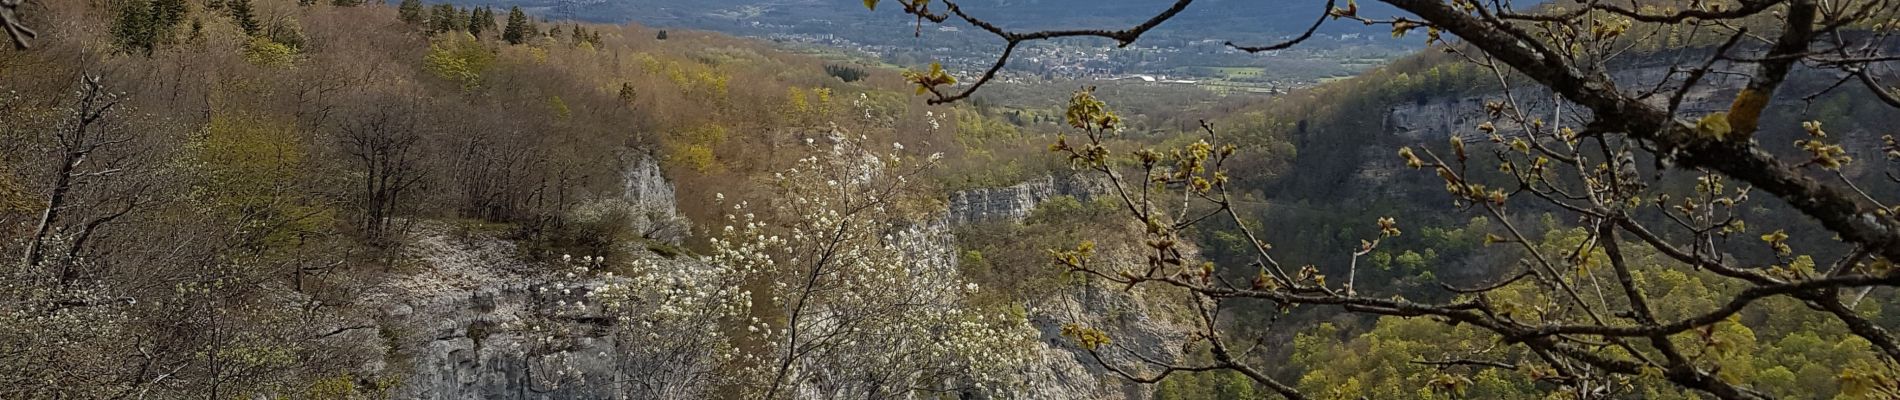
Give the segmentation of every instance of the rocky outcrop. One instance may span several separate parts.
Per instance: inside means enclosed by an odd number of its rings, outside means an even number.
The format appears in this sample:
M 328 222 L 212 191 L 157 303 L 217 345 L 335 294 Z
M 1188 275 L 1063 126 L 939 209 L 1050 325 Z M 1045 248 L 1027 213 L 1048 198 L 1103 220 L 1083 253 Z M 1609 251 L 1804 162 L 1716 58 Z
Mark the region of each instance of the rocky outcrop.
M 406 256 L 419 270 L 380 285 L 362 299 L 365 308 L 376 310 L 374 329 L 363 332 L 365 342 L 381 342 L 382 360 L 367 368 L 379 375 L 400 378 L 393 398 L 445 400 L 482 399 L 550 400 L 555 399 L 609 399 L 627 392 L 617 375 L 637 367 L 620 355 L 639 343 L 626 343 L 607 329 L 614 320 L 591 314 L 552 311 L 584 298 L 588 284 L 562 287 L 549 266 L 520 261 L 512 243 L 499 238 L 456 233 L 455 229 L 424 224 L 409 241 Z M 1181 354 L 1163 343 L 1177 343 L 1184 330 L 1157 316 L 1154 306 L 1125 291 L 1079 286 L 1025 305 L 1027 320 L 1039 336 L 1030 363 L 1023 368 L 1024 392 L 994 397 L 1060 400 L 1145 399 L 1151 395 L 1147 387 L 1117 378 L 1061 333 L 1063 324 L 1076 323 L 1109 333 L 1120 346 L 1154 359 L 1174 359 Z M 952 227 L 959 224 L 1020 220 L 1047 199 L 1069 195 L 1086 200 L 1109 189 L 1106 184 L 1069 177 L 1049 177 L 1009 187 L 959 193 L 951 197 L 952 207 L 940 217 L 899 232 L 923 261 L 911 267 L 917 275 L 956 274 L 959 253 Z M 671 187 L 652 158 L 636 154 L 627 162 L 620 205 L 648 211 L 633 224 L 649 230 L 679 217 Z M 678 264 L 678 268 L 698 268 L 697 260 L 653 258 L 654 262 Z M 682 220 L 678 232 L 652 239 L 679 242 L 686 233 Z M 1118 365 L 1135 365 L 1131 358 L 1110 355 Z
M 1036 206 L 1047 200 L 1060 196 L 1071 196 L 1087 202 L 1097 195 L 1110 192 L 1112 188 L 1110 183 L 1103 179 L 1094 178 L 1092 174 L 1068 174 L 1047 176 L 1006 187 L 977 189 L 953 193 L 949 197 L 949 222 L 955 225 L 966 225 L 984 222 L 1017 222 L 1028 216 Z
M 1143 363 L 1121 352 L 1130 351 L 1152 360 L 1175 360 L 1182 356 L 1180 351 L 1165 344 L 1181 342 L 1188 329 L 1163 317 L 1175 313 L 1162 304 L 1144 300 L 1142 290 L 1124 291 L 1094 286 L 1051 288 L 1056 294 L 1040 297 L 1024 306 L 1028 322 L 1038 333 L 1038 341 L 1031 360 L 1022 373 L 1031 398 L 1057 400 L 1114 399 L 1146 399 L 1152 396 L 1152 387 L 1125 380 L 1105 368 L 1091 355 L 1062 334 L 1062 325 L 1073 324 L 1101 330 L 1115 341 L 1117 349 L 1102 352 L 1107 361 L 1130 371 L 1145 372 Z M 954 250 L 955 241 L 947 232 L 950 227 L 982 223 L 1017 223 L 1027 217 L 1041 204 L 1056 197 L 1069 196 L 1086 202 L 1113 192 L 1112 183 L 1093 174 L 1081 173 L 1045 177 L 1006 187 L 969 190 L 951 194 L 943 225 L 944 246 Z M 1104 258 L 1134 257 L 1131 251 L 1106 250 Z M 945 254 L 951 267 L 957 265 L 957 252 Z
M 1150 373 L 1142 362 L 1124 353 L 1133 352 L 1151 360 L 1178 360 L 1182 355 L 1179 349 L 1166 344 L 1182 342 L 1189 330 L 1165 317 L 1179 313 L 1165 305 L 1144 300 L 1144 290 L 1125 291 L 1095 285 L 1049 288 L 1055 294 L 1039 297 L 1023 305 L 1027 321 L 1038 335 L 1030 358 L 1021 373 L 1027 393 L 1012 393 L 1001 398 L 1023 397 L 1044 400 L 1149 399 L 1153 388 L 1121 378 L 1105 368 L 1091 355 L 1062 334 L 1063 324 L 1074 324 L 1100 330 L 1116 341 L 1115 350 L 1102 351 L 1106 360 L 1122 368 L 1140 373 Z M 981 212 L 952 208 L 936 222 L 906 230 L 904 234 L 918 237 L 917 243 L 931 243 L 930 248 L 912 250 L 932 268 L 956 268 L 960 257 L 952 230 L 954 216 L 963 215 L 965 223 L 1020 220 L 1043 201 L 1055 196 L 1071 195 L 1084 199 L 1107 191 L 1107 185 L 1091 188 L 1074 182 L 1060 183 L 1062 179 L 1043 179 L 1000 189 L 993 189 L 984 194 L 997 202 L 980 204 L 990 208 Z M 1135 259 L 1131 247 L 1104 247 L 1103 258 Z
M 578 299 L 582 293 L 541 291 L 546 274 L 514 258 L 512 244 L 496 238 L 462 237 L 434 233 L 440 230 L 424 229 L 409 245 L 409 254 L 425 266 L 425 270 L 385 284 L 365 300 L 380 310 L 379 323 L 383 338 L 390 343 L 383 373 L 402 377 L 393 398 L 445 400 L 501 399 L 614 399 L 615 387 L 605 378 L 589 384 L 584 377 L 611 377 L 616 365 L 611 353 L 618 346 L 610 335 L 572 337 L 557 351 L 550 351 L 529 321 L 553 302 Z
M 1152 374 L 1141 361 L 1120 352 L 1134 352 L 1147 359 L 1175 361 L 1182 357 L 1180 350 L 1166 344 L 1183 343 L 1188 329 L 1161 316 L 1169 314 L 1153 303 L 1139 300 L 1141 295 L 1099 286 L 1084 286 L 1025 305 L 1030 324 L 1039 332 L 1039 347 L 1024 374 L 1036 399 L 1149 399 L 1152 395 L 1152 387 L 1123 379 L 1107 369 L 1085 350 L 1076 346 L 1071 338 L 1064 337 L 1061 332 L 1063 324 L 1075 324 L 1100 330 L 1114 341 L 1113 350 L 1103 349 L 1105 360 L 1121 368 L 1143 374 Z
M 1503 91 L 1476 95 L 1442 95 L 1422 97 L 1390 106 L 1383 116 L 1381 141 L 1369 142 L 1357 149 L 1362 161 L 1351 179 L 1343 184 L 1356 195 L 1399 196 L 1412 184 L 1422 184 L 1428 192 L 1440 183 L 1435 179 L 1418 179 L 1394 153 L 1399 146 L 1421 146 L 1442 151 L 1452 136 L 1484 148 L 1489 145 L 1489 135 L 1478 131 L 1479 124 L 1490 120 L 1506 138 L 1520 136 L 1523 129 L 1508 117 L 1490 118 L 1484 104 L 1508 100 Z M 1767 151 L 1800 157 L 1789 143 L 1801 137 L 1798 121 L 1787 117 L 1807 118 L 1815 103 L 1801 98 L 1826 89 L 1839 79 L 1835 72 L 1798 69 L 1771 105 L 1762 131 L 1755 137 Z M 1675 114 L 1686 121 L 1728 109 L 1753 70 L 1746 65 L 1716 64 L 1716 73 L 1707 74 L 1695 89 L 1685 92 Z M 1509 92 L 1529 118 L 1551 121 L 1553 125 L 1583 130 L 1579 123 L 1589 120 L 1589 110 L 1553 96 L 1547 89 L 1526 87 Z M 1646 64 L 1629 66 L 1611 74 L 1628 91 L 1656 89 L 1658 94 L 1643 99 L 1654 105 L 1665 107 L 1674 93 L 1673 85 L 1683 80 L 1680 73 L 1672 72 L 1670 63 L 1652 60 Z M 1881 132 L 1861 128 L 1867 124 L 1847 124 L 1831 121 L 1829 135 L 1858 159 L 1877 159 Z M 1865 164 L 1850 164 L 1845 170 L 1850 177 L 1870 173 Z M 1847 96 L 1846 91 L 1829 96 Z M 1878 120 L 1881 116 L 1868 116 L 1869 120 Z
M 368 368 L 382 375 L 400 377 L 401 384 L 393 391 L 394 398 L 454 400 L 469 399 L 610 399 L 623 392 L 615 373 L 629 368 L 618 350 L 626 346 L 604 328 L 613 320 L 596 315 L 554 312 L 552 308 L 580 302 L 588 290 L 586 286 L 560 287 L 549 266 L 522 261 L 510 241 L 426 223 L 408 240 L 405 257 L 420 267 L 418 271 L 380 285 L 364 298 L 365 308 L 376 310 L 375 323 L 384 344 L 385 360 Z M 691 231 L 689 223 L 678 211 L 674 185 L 666 179 L 655 156 L 634 150 L 623 157 L 620 190 L 575 211 L 581 222 L 621 214 L 629 229 L 645 240 L 679 245 Z M 636 251 L 636 256 L 653 257 L 656 262 L 680 264 L 679 268 L 692 268 L 694 261 L 666 259 Z
M 402 377 L 400 386 L 392 393 L 396 398 L 444 400 L 485 399 L 549 400 L 554 399 L 608 399 L 625 392 L 613 379 L 620 371 L 636 367 L 615 356 L 634 343 L 624 343 L 587 325 L 609 323 L 579 315 L 552 322 L 545 318 L 554 304 L 582 299 L 587 287 L 549 288 L 547 274 L 513 258 L 511 244 L 495 238 L 458 238 L 424 229 L 410 246 L 411 256 L 426 265 L 426 270 L 383 285 L 365 301 L 378 308 L 381 338 L 388 343 L 387 356 L 378 367 L 383 374 Z M 1175 359 L 1180 353 L 1162 343 L 1177 343 L 1184 331 L 1129 293 L 1100 287 L 1077 287 L 1025 306 L 1028 321 L 1039 335 L 1030 363 L 1023 368 L 1024 392 L 1009 395 L 1056 400 L 1146 399 L 1150 389 L 1118 378 L 1061 334 L 1063 324 L 1074 323 L 1105 331 L 1121 346 L 1153 359 Z M 933 248 L 918 249 L 925 268 L 954 268 L 957 258 L 954 239 L 944 221 L 905 230 Z M 1137 362 L 1125 356 L 1111 356 L 1110 361 L 1132 366 Z M 536 327 L 529 324 L 566 324 L 566 328 Z M 691 269 L 690 261 L 669 261 Z M 550 346 L 548 337 L 559 337 L 559 343 Z M 559 336 L 542 333 L 559 330 Z
M 619 200 L 626 202 L 631 212 L 633 229 L 647 239 L 661 241 L 678 246 L 690 232 L 690 223 L 679 214 L 674 185 L 664 177 L 657 157 L 645 152 L 637 152 L 626 157 L 622 174 L 623 189 Z

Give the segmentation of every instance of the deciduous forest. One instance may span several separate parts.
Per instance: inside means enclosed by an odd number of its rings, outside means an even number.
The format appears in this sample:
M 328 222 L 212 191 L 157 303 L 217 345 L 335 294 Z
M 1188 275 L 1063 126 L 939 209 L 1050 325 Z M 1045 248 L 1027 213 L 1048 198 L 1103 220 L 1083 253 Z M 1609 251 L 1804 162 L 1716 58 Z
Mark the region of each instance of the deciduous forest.
M 1491 1 L 1487 0 L 1312 1 L 1280 37 L 1169 23 L 1208 4 L 1187 0 L 1037 6 L 1108 15 L 1087 26 L 1037 30 L 1034 15 L 996 16 L 992 2 L 869 0 L 848 9 L 888 21 L 891 38 L 973 32 L 988 47 L 935 50 L 993 63 L 897 65 L 712 31 L 550 19 L 572 12 L 533 2 L 385 0 L 0 0 L 8 47 L 0 49 L 0 293 L 0 399 L 1257 399 L 1900 399 L 1900 271 L 1900 167 L 1899 4 L 1884 0 Z M 1166 44 L 1298 66 L 1335 53 L 1288 53 L 1343 27 L 1369 27 L 1419 50 L 1341 79 L 1263 93 L 1234 93 L 1182 79 L 1038 79 L 1011 66 L 1134 45 L 1165 25 Z

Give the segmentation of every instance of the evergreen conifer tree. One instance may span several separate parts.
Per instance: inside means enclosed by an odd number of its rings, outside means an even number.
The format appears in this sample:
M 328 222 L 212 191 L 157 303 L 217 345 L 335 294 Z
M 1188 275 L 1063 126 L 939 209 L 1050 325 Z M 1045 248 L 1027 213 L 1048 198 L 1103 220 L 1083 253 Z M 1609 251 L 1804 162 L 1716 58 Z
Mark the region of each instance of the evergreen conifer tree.
M 503 32 L 503 39 L 512 44 L 520 45 L 526 42 L 530 37 L 535 29 L 524 12 L 518 7 L 512 7 L 508 19 L 507 24 Z
M 242 31 L 251 36 L 258 36 L 262 31 L 262 25 L 258 20 L 252 7 L 251 0 L 226 0 L 226 5 L 230 10 L 234 22 Z
M 469 34 L 477 39 L 481 38 L 485 30 L 492 21 L 492 16 L 488 12 L 486 8 L 478 8 L 470 10 L 466 28 Z
M 403 0 L 399 6 L 399 17 L 403 22 L 420 25 L 425 21 L 424 7 L 421 0 Z
M 189 9 L 184 0 L 154 0 L 151 4 L 151 17 L 154 27 L 158 28 L 153 32 L 164 33 L 169 33 L 170 29 L 183 21 Z
M 149 55 L 157 48 L 172 41 L 174 29 L 183 21 L 189 9 L 183 0 L 134 0 L 123 3 L 120 7 L 112 29 L 114 41 L 124 51 Z
M 456 9 L 450 22 L 452 22 L 456 31 L 464 32 L 469 30 L 470 23 L 473 19 L 473 9 Z
M 151 7 L 141 0 L 132 0 L 124 3 L 119 11 L 112 30 L 113 36 L 117 45 L 125 52 L 137 52 L 141 54 L 149 54 L 153 46 L 149 32 Z
M 444 3 L 435 6 L 429 19 L 430 29 L 432 33 L 439 33 L 459 31 L 462 30 L 461 23 L 467 19 L 462 18 L 458 18 L 458 13 L 456 9 L 453 5 Z

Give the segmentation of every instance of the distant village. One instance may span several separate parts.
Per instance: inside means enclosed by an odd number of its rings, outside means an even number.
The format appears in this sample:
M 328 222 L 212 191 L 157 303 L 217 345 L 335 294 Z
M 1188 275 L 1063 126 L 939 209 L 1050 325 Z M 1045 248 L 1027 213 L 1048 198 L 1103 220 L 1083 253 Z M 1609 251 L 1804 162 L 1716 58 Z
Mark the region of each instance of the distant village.
M 1296 79 L 1226 74 L 1212 73 L 1196 66 L 1226 65 L 1277 56 L 1320 58 L 1322 50 L 1303 48 L 1294 53 L 1269 52 L 1250 55 L 1226 45 L 1222 40 L 1203 40 L 1122 47 L 1090 41 L 1045 42 L 1019 48 L 1007 67 L 995 79 L 1004 82 L 1031 82 L 1065 80 L 1125 81 L 1134 83 L 1238 86 L 1254 92 L 1278 92 L 1317 83 L 1319 78 Z M 968 80 L 989 69 L 996 60 L 987 47 L 940 45 L 925 47 L 919 42 L 903 45 L 901 41 L 865 43 L 832 33 L 769 33 L 762 37 L 778 43 L 810 45 L 834 48 L 901 65 L 940 62 L 961 79 Z M 1357 43 L 1372 44 L 1374 39 L 1361 33 L 1336 34 L 1316 34 L 1313 40 L 1349 45 Z M 989 39 L 955 26 L 926 26 L 921 29 L 972 40 Z M 792 27 L 751 21 L 751 28 L 768 32 L 793 31 Z M 930 54 L 930 60 L 906 59 L 906 54 Z M 907 22 L 904 27 L 916 29 Z

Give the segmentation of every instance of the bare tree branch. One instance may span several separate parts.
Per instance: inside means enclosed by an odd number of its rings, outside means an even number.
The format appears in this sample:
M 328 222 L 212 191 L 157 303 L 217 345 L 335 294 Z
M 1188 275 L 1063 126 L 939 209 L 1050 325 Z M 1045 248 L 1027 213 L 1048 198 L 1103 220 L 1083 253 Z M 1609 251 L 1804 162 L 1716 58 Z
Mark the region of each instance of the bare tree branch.
M 24 0 L 0 0 L 0 27 L 3 27 L 16 49 L 23 50 L 29 48 L 29 40 L 37 37 L 38 33 L 24 25 L 20 10 Z

